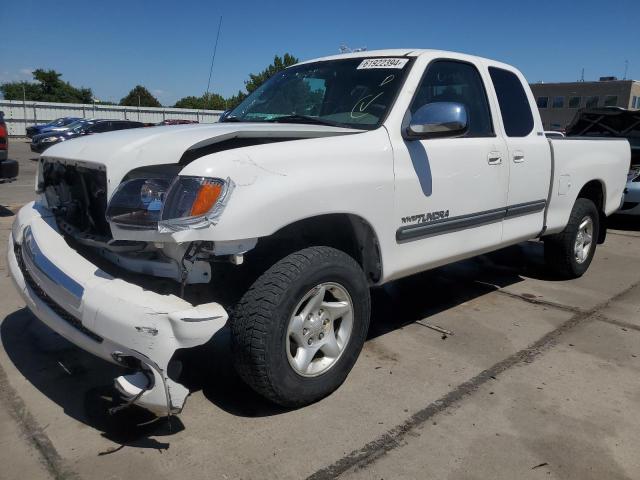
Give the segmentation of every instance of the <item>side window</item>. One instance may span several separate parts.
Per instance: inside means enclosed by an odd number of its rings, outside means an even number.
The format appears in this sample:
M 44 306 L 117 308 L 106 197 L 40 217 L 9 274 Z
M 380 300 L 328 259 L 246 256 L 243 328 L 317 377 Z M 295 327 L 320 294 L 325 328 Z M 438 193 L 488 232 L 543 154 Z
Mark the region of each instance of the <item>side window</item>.
M 485 89 L 479 73 L 473 65 L 467 63 L 450 60 L 438 60 L 429 65 L 410 108 L 412 115 L 425 104 L 437 102 L 457 102 L 466 106 L 469 120 L 469 129 L 466 137 L 477 137 L 494 136 L 489 106 Z
M 508 137 L 526 137 L 533 129 L 534 121 L 529 102 L 527 96 L 520 80 L 515 74 L 509 71 L 493 67 L 489 67 L 489 71 L 498 99 L 500 109 L 506 133 Z
M 90 131 L 94 133 L 100 133 L 105 132 L 109 130 L 109 123 L 111 122 L 101 122 L 97 123 L 92 126 Z

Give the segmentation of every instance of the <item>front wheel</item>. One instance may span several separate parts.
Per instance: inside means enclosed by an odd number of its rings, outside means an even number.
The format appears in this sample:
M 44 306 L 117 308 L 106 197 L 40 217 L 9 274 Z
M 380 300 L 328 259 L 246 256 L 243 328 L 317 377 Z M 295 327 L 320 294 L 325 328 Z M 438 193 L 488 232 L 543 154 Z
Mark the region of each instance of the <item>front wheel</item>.
M 236 370 L 244 381 L 256 391 L 277 404 L 289 407 L 297 407 L 312 403 L 328 395 L 341 385 L 353 366 L 362 348 L 368 329 L 370 313 L 370 298 L 367 280 L 360 266 L 346 253 L 329 247 L 311 247 L 292 254 L 276 263 L 257 280 L 242 298 L 234 312 L 232 323 L 232 346 Z
M 545 238 L 544 243 L 545 262 L 549 268 L 564 278 L 570 279 L 582 276 L 588 268 L 594 255 L 599 235 L 599 214 L 595 205 L 590 199 L 578 198 L 572 210 L 568 224 L 562 232 Z

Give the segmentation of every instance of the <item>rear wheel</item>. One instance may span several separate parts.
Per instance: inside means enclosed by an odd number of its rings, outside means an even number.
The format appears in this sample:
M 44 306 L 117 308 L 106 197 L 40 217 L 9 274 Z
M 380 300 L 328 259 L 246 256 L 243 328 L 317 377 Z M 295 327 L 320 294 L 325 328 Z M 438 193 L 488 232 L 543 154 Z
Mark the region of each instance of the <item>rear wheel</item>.
M 311 247 L 292 254 L 279 261 L 257 279 L 240 301 L 233 315 L 232 328 L 232 345 L 236 369 L 245 382 L 259 393 L 274 402 L 287 407 L 302 406 L 316 401 L 331 393 L 342 384 L 357 359 L 367 334 L 370 314 L 370 300 L 368 284 L 362 269 L 351 257 L 340 251 L 329 247 Z
M 546 265 L 552 270 L 564 278 L 578 278 L 586 272 L 592 260 L 596 247 L 599 234 L 599 214 L 595 205 L 590 199 L 578 198 L 572 210 L 568 224 L 561 233 L 544 238 L 545 244 L 544 248 Z

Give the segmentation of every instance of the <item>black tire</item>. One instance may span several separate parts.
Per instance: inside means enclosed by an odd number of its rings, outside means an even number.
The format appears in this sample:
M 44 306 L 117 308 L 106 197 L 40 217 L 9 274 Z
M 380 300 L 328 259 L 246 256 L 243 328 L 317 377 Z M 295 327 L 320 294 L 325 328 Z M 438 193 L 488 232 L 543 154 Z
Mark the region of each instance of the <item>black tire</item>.
M 299 407 L 318 401 L 331 393 L 343 383 L 356 361 L 366 338 L 370 317 L 370 293 L 366 276 L 355 260 L 343 252 L 329 247 L 320 246 L 307 248 L 289 255 L 275 264 L 259 277 L 242 298 L 233 312 L 231 325 L 232 337 L 231 341 L 235 368 L 242 379 L 258 393 L 275 403 L 287 407 Z M 286 351 L 287 328 L 294 309 L 309 291 L 324 282 L 335 282 L 345 288 L 351 298 L 353 307 L 353 323 L 350 337 L 341 354 L 330 368 L 319 376 L 307 377 L 299 375 L 290 365 Z
M 580 277 L 587 271 L 595 252 L 600 228 L 598 211 L 595 205 L 591 200 L 578 197 L 571 212 L 568 224 L 561 233 L 544 238 L 544 244 L 545 262 L 548 268 L 564 279 L 571 279 Z M 591 219 L 593 225 L 592 240 L 588 254 L 582 263 L 577 258 L 575 252 L 575 246 L 581 223 L 587 217 Z

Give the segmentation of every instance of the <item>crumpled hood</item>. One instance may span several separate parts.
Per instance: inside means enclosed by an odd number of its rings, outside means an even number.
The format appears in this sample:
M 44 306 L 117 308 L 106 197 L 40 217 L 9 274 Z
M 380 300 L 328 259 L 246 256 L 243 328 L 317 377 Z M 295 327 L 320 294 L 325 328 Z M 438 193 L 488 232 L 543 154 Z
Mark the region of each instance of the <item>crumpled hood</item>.
M 328 126 L 299 124 L 255 123 L 228 123 L 179 125 L 137 128 L 91 135 L 56 144 L 47 150 L 43 157 L 68 162 L 84 164 L 100 164 L 106 166 L 108 176 L 109 190 L 113 190 L 128 172 L 138 167 L 162 164 L 178 163 L 185 152 L 191 150 L 234 138 L 314 138 L 355 133 L 359 130 Z

